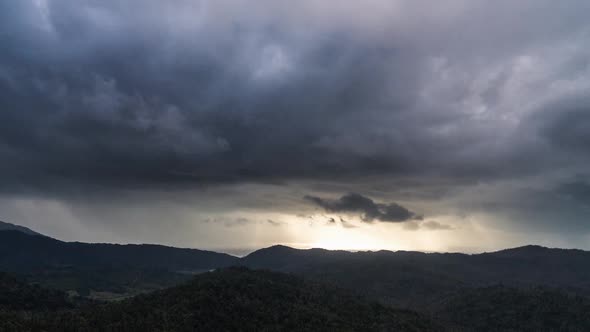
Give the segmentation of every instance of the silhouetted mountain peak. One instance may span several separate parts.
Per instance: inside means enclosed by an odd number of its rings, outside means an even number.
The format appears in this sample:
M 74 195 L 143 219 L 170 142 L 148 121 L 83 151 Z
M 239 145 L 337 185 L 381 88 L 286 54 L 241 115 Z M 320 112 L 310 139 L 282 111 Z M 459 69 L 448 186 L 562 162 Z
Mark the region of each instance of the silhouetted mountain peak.
M 290 251 L 295 251 L 299 250 L 288 246 L 278 244 L 265 248 L 263 248 L 256 251 L 281 251 L 285 252 Z
M 572 249 L 550 248 L 538 245 L 528 245 L 519 247 L 507 249 L 487 254 L 490 255 L 508 257 L 543 257 L 547 258 L 552 257 L 564 255 L 572 256 L 583 255 L 588 255 L 589 252 L 582 250 L 576 249 Z
M 1 221 L 0 222 L 0 231 L 17 231 L 30 235 L 45 236 L 32 230 L 26 227 L 5 222 Z
M 525 245 L 520 247 L 510 248 L 498 251 L 499 252 L 529 252 L 527 253 L 534 252 L 543 252 L 549 250 L 551 250 L 551 248 L 546 247 L 538 245 Z

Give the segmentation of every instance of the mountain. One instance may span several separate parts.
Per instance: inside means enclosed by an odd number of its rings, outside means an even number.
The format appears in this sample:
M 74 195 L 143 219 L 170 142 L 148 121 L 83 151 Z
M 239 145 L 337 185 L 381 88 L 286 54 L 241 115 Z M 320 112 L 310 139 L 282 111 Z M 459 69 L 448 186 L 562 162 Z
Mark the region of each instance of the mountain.
M 0 267 L 7 270 L 22 271 L 29 271 L 39 268 L 61 266 L 98 267 L 119 267 L 198 271 L 233 265 L 239 259 L 231 255 L 194 249 L 184 249 L 155 245 L 135 245 L 95 244 L 75 242 L 64 242 L 50 238 L 28 235 L 19 231 L 0 231 Z
M 5 222 L 0 221 L 0 231 L 18 231 L 24 233 L 24 234 L 33 235 L 43 236 L 42 234 L 35 232 L 30 229 L 23 226 L 21 226 Z
M 236 264 L 238 258 L 225 254 L 193 249 L 182 249 L 156 245 L 132 245 L 94 244 L 74 242 L 65 242 L 47 237 L 29 235 L 19 231 L 0 231 L 0 271 L 6 271 L 20 274 L 28 279 L 48 287 L 77 292 L 81 295 L 104 299 L 118 299 L 144 292 L 172 286 L 187 280 L 193 274 Z
M 538 246 L 528 246 L 481 254 L 429 253 L 402 251 L 353 252 L 318 249 L 301 250 L 283 246 L 275 246 L 256 251 L 240 259 L 231 255 L 193 249 L 183 249 L 154 245 L 125 245 L 66 242 L 13 230 L 0 232 L 0 271 L 8 271 L 25 275 L 30 280 L 52 288 L 75 291 L 81 295 L 104 299 L 119 299 L 145 292 L 172 286 L 188 280 L 192 274 L 234 265 L 292 273 L 351 290 L 390 305 L 430 311 L 431 304 L 464 288 L 484 287 L 500 283 L 514 287 L 547 286 L 590 295 L 590 253 L 582 250 L 551 249 Z
M 319 249 L 300 250 L 284 246 L 274 246 L 256 251 L 242 258 L 213 252 L 152 245 L 124 245 L 65 242 L 16 230 L 0 231 L 0 270 L 18 273 L 18 280 L 0 274 L 0 325 L 0 331 L 100 331 L 269 330 L 348 330 L 355 331 L 388 330 L 431 331 L 590 331 L 590 251 L 527 246 L 480 254 L 428 253 L 405 251 L 350 252 Z M 114 300 L 118 303 L 98 303 L 94 300 Z
M 362 295 L 370 297 L 391 305 L 422 309 L 423 305 L 430 302 L 432 298 L 451 292 L 464 285 L 463 281 L 438 269 L 420 261 L 427 257 L 423 253 L 382 251 L 374 252 L 359 252 L 333 251 L 321 249 L 300 250 L 275 246 L 257 251 L 243 258 L 239 263 L 251 268 L 260 268 L 297 274 L 326 283 L 353 290 Z
M 240 260 L 240 264 L 248 267 L 293 273 L 354 290 L 362 294 L 393 305 L 422 309 L 428 309 L 432 302 L 450 295 L 466 287 L 472 288 L 483 287 L 500 283 L 516 287 L 525 287 L 541 285 L 550 287 L 561 288 L 583 294 L 590 294 L 590 251 L 555 249 L 534 246 L 529 246 L 489 253 L 471 255 L 444 253 L 427 253 L 399 251 L 358 252 L 332 251 L 319 249 L 301 250 L 280 246 L 275 246 L 256 251 Z
M 341 290 L 332 288 L 289 275 L 264 271 L 254 271 L 242 268 L 232 268 L 199 275 L 186 284 L 119 302 L 102 305 L 83 306 L 75 310 L 50 312 L 32 312 L 17 321 L 8 322 L 22 331 L 36 330 L 45 331 L 236 331 L 442 331 L 443 327 L 424 316 L 414 312 L 389 308 L 349 294 Z M 0 321 L 0 330 L 4 331 L 2 324 L 7 324 Z

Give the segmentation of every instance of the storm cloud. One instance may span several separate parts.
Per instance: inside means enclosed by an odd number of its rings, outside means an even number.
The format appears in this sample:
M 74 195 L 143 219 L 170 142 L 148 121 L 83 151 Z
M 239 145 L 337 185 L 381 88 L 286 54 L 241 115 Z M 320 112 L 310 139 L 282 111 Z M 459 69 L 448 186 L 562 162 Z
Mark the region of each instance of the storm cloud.
M 363 221 L 370 222 L 377 220 L 385 222 L 402 222 L 415 219 L 423 219 L 404 207 L 396 203 L 390 203 L 386 204 L 376 203 L 371 199 L 356 193 L 349 193 L 335 200 L 322 198 L 308 195 L 303 197 L 308 201 L 313 203 L 329 212 L 338 213 L 360 213 Z
M 502 177 L 536 171 L 548 163 L 537 141 L 515 142 L 523 135 L 520 125 L 543 101 L 527 104 L 529 90 L 547 80 L 575 80 L 586 67 L 578 51 L 568 49 L 554 56 L 544 48 L 575 42 L 585 26 L 577 19 L 581 10 L 572 6 L 552 5 L 568 21 L 545 22 L 543 12 L 550 2 L 528 0 L 517 4 L 455 1 L 426 10 L 420 5 L 405 1 L 372 1 L 363 6 L 350 2 L 338 10 L 315 1 L 304 1 L 288 12 L 283 6 L 264 1 L 253 12 L 247 2 L 175 1 L 167 4 L 159 1 L 9 1 L 1 5 L 1 16 L 0 99 L 0 152 L 5 162 L 1 170 L 3 190 L 56 190 L 64 186 L 170 186 L 251 181 L 271 182 L 302 178 L 329 179 L 386 174 L 397 176 L 428 176 L 434 169 L 448 177 Z M 571 141 L 580 129 L 561 137 L 556 134 L 567 118 L 559 117 L 546 129 L 553 140 Z M 504 26 L 487 19 L 482 26 L 460 26 L 497 12 L 514 33 L 509 39 Z M 482 34 L 488 39 L 501 38 L 492 51 L 478 39 Z M 566 102 L 556 86 L 552 105 Z M 404 11 L 412 14 L 421 27 L 404 19 Z M 459 28 L 462 41 L 438 42 L 456 35 Z M 358 9 L 365 15 L 353 24 L 350 20 Z M 526 10 L 531 12 L 525 25 L 518 12 Z
M 294 215 L 309 207 L 297 202 L 308 192 L 308 200 L 328 211 L 360 213 L 366 221 L 402 222 L 418 217 L 402 205 L 375 202 L 403 202 L 445 225 L 477 217 L 488 228 L 539 230 L 561 234 L 590 230 L 585 203 L 587 194 L 590 128 L 590 25 L 587 18 L 589 1 L 524 0 L 520 1 L 451 0 L 439 3 L 404 0 L 341 1 L 338 5 L 320 0 L 287 1 L 133 0 L 6 0 L 0 4 L 0 196 L 7 201 L 41 199 L 58 202 L 73 211 L 91 211 L 93 221 L 122 197 L 146 208 L 178 200 L 198 211 L 209 205 L 238 217 L 246 209 Z M 361 192 L 374 199 L 352 194 L 334 200 L 324 199 L 348 192 Z M 7 207 L 17 217 L 27 214 Z M 551 215 L 542 209 L 551 201 Z M 257 190 L 243 190 L 252 184 Z

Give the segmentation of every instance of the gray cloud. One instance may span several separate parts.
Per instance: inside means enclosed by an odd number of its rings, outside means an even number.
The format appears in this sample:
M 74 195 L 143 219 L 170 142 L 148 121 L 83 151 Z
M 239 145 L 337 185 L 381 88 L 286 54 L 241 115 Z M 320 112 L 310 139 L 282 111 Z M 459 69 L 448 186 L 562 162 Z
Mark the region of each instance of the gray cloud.
M 452 230 L 455 228 L 454 227 L 431 220 L 427 221 L 425 221 L 420 223 L 420 227 L 429 230 Z
M 404 229 L 411 231 L 424 230 L 433 231 L 450 230 L 454 230 L 455 227 L 432 220 L 426 221 L 412 221 L 404 224 Z
M 540 133 L 552 144 L 557 148 L 565 152 L 570 151 L 581 153 L 581 157 L 587 157 L 590 145 L 590 99 L 575 97 L 567 100 L 560 100 L 554 104 L 548 106 L 546 110 L 542 113 L 537 114 L 537 119 Z M 560 112 L 556 112 L 557 108 Z
M 244 32 L 218 31 L 214 23 L 203 29 L 220 34 L 217 39 L 189 24 L 186 34 L 156 19 L 152 11 L 161 9 L 173 18 L 182 14 L 180 10 L 150 2 L 145 9 L 129 8 L 110 2 L 102 4 L 88 1 L 67 6 L 47 1 L 47 14 L 38 13 L 47 21 L 49 31 L 26 31 L 30 17 L 18 12 L 7 20 L 24 29 L 3 43 L 7 56 L 2 62 L 4 74 L 0 104 L 4 109 L 0 140 L 5 143 L 2 154 L 13 161 L 5 173 L 6 190 L 56 188 L 70 185 L 131 186 L 155 186 L 246 181 L 270 181 L 301 176 L 328 176 L 335 167 L 339 174 L 356 173 L 361 168 L 370 172 L 397 164 L 396 159 L 354 155 L 334 148 L 340 138 L 331 138 L 358 116 L 358 111 L 382 108 L 392 103 L 401 106 L 399 98 L 384 98 L 385 90 L 394 88 L 389 76 L 405 71 L 404 67 L 389 64 L 393 58 L 402 58 L 392 48 L 357 40 L 349 40 L 337 31 L 327 31 L 326 40 L 298 41 L 286 27 L 270 27 L 268 22 L 248 22 Z M 19 54 L 20 50 L 38 48 L 50 54 Z M 40 12 L 33 4 L 21 10 Z M 40 32 L 40 40 L 28 38 L 35 32 Z M 80 31 L 80 37 L 68 35 L 70 31 Z M 314 156 L 303 164 L 303 156 Z M 334 124 L 327 128 L 322 124 L 328 121 Z M 192 45 L 191 38 L 203 42 Z M 184 1 L 185 6 L 196 2 Z
M 169 2 L 150 0 L 71 0 L 55 1 L 11 0 L 0 3 L 0 193 L 6 197 L 42 197 L 72 205 L 93 202 L 106 211 L 120 195 L 137 195 L 136 201 L 176 200 L 185 193 L 254 182 L 294 188 L 294 198 L 313 190 L 296 187 L 312 184 L 317 193 L 365 192 L 382 201 L 411 201 L 435 216 L 435 208 L 450 214 L 485 212 L 509 221 L 511 228 L 542 229 L 558 232 L 587 230 L 583 200 L 585 189 L 577 185 L 551 190 L 586 172 L 590 160 L 588 96 L 590 85 L 588 1 L 574 0 L 561 3 L 548 0 L 497 1 L 451 0 L 436 5 L 407 0 L 344 1 L 337 6 L 324 1 L 242 1 L 177 0 Z M 402 220 L 416 216 L 399 205 L 376 206 L 360 202 L 359 211 L 371 219 Z M 270 195 L 250 205 L 296 209 Z M 225 210 L 244 193 L 229 196 L 222 192 L 218 197 L 231 203 L 216 208 Z M 160 198 L 144 194 L 147 190 L 163 193 Z
M 271 219 L 269 219 L 268 218 L 267 223 L 275 227 L 278 227 L 284 225 L 286 224 L 283 222 L 275 221 Z
M 509 145 L 516 132 L 504 119 L 522 117 L 512 106 L 527 96 L 526 86 L 510 87 L 526 70 L 527 55 L 534 60 L 547 44 L 564 43 L 562 36 L 576 36 L 586 22 L 579 14 L 586 3 L 576 2 L 579 8 L 529 0 L 518 4 L 452 1 L 442 10 L 425 11 L 421 5 L 405 1 L 376 1 L 363 6 L 351 3 L 336 12 L 317 1 L 305 1 L 288 11 L 278 4 L 259 4 L 261 11 L 240 11 L 245 2 L 229 5 L 217 2 L 180 0 L 172 4 L 155 1 L 82 1 L 10 1 L 2 5 L 2 55 L 0 59 L 0 107 L 0 156 L 12 162 L 1 167 L 4 191 L 39 191 L 87 188 L 193 186 L 206 183 L 275 182 L 305 178 L 342 181 L 355 175 L 429 176 L 434 168 L 451 178 L 510 177 L 541 168 L 543 158 L 532 145 Z M 570 79 L 585 66 L 579 51 L 551 56 L 536 65 L 549 70 L 546 80 Z M 489 15 L 503 15 L 502 25 L 477 18 Z M 549 9 L 553 16 L 569 17 L 567 21 L 547 21 L 543 11 Z M 368 15 L 354 24 L 348 19 L 360 11 Z M 483 46 L 489 39 L 500 40 L 493 50 Z M 559 55 L 572 60 L 563 64 L 550 63 Z M 571 143 L 579 129 L 558 140 Z M 459 33 L 461 42 L 439 42 Z M 518 12 L 533 13 L 524 24 Z M 391 31 L 390 39 L 380 36 L 376 31 Z M 562 126 L 560 118 L 551 128 Z M 542 81 L 523 82 L 534 86 Z
M 590 205 L 590 183 L 582 180 L 577 180 L 579 181 L 570 182 L 559 185 L 557 189 L 556 188 L 557 193 L 562 194 L 569 198 L 580 202 L 585 204 Z
M 362 220 L 366 222 L 371 222 L 375 220 L 386 222 L 402 222 L 422 218 L 404 207 L 393 202 L 386 204 L 377 203 L 369 198 L 356 193 L 349 193 L 338 199 L 333 200 L 307 195 L 304 198 L 329 212 L 338 213 L 360 213 Z

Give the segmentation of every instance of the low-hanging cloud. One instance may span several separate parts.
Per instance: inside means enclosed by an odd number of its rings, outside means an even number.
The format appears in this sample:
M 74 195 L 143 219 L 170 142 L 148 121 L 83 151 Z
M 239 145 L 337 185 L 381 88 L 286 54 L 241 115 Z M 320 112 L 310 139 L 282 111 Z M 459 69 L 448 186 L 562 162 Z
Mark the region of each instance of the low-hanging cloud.
M 305 196 L 304 199 L 315 204 L 329 212 L 336 213 L 359 213 L 363 221 L 370 222 L 376 220 L 384 222 L 403 222 L 411 220 L 422 219 L 422 217 L 417 215 L 413 212 L 402 206 L 393 202 L 386 204 L 376 203 L 371 199 L 357 193 L 349 193 L 337 199 L 327 199 L 309 195 Z

